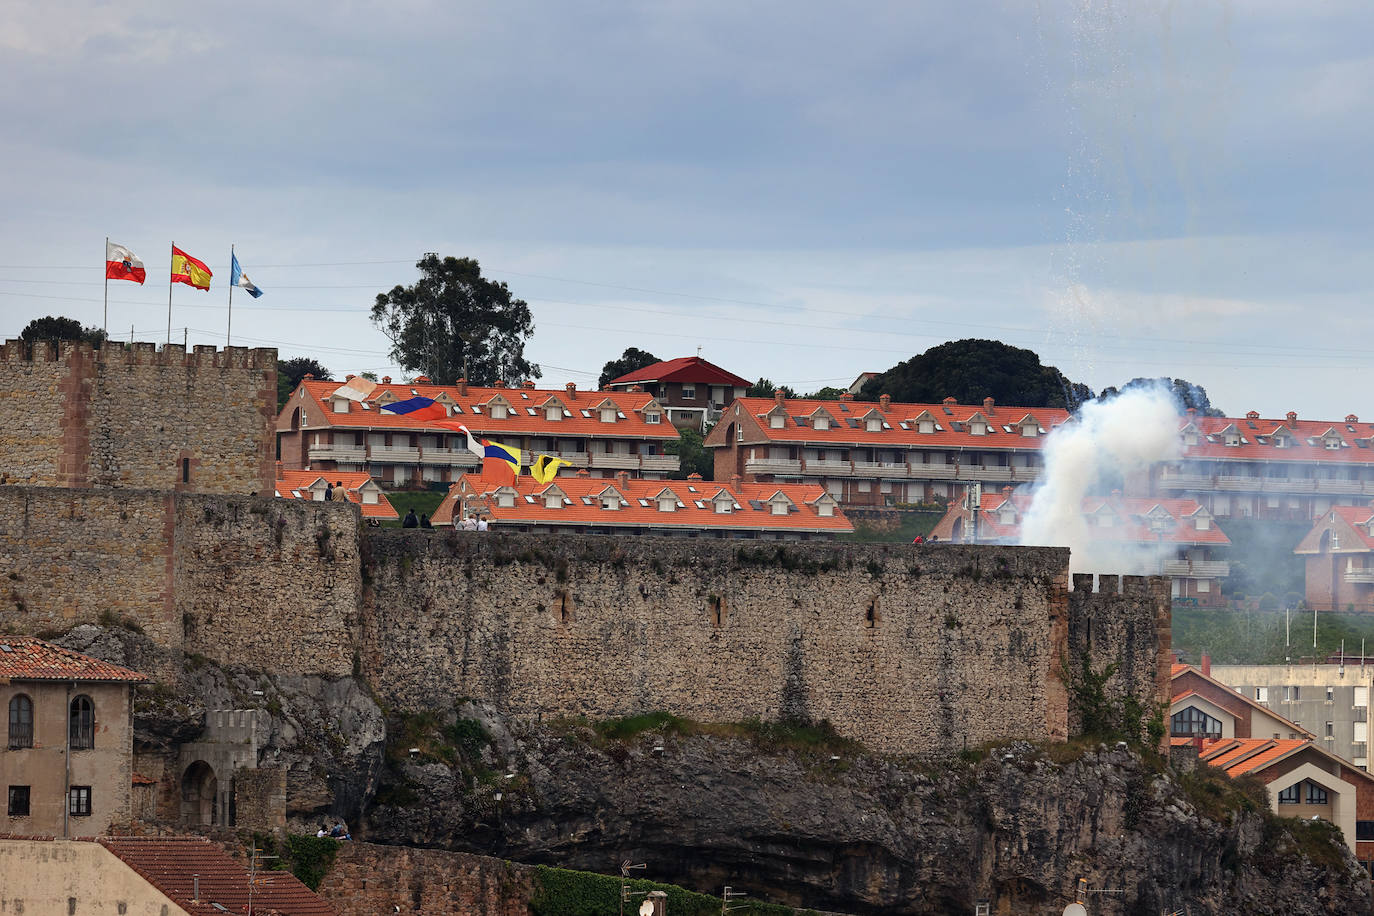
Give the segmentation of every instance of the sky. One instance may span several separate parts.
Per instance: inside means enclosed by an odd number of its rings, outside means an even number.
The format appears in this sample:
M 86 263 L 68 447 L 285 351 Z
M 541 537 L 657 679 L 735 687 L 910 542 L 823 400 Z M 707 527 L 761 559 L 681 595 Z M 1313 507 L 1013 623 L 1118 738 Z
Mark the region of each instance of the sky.
M 936 2 L 506 2 L 109 3 L 8 3 L 0 45 L 0 333 L 14 338 L 31 319 L 52 313 L 102 325 L 104 239 L 128 246 L 148 265 L 147 284 L 109 283 L 108 328 L 115 339 L 166 340 L 170 244 L 206 261 L 216 276 L 208 293 L 177 284 L 170 299 L 173 342 L 225 345 L 230 244 L 264 297 L 234 296 L 231 342 L 316 358 L 334 373 L 402 374 L 369 314 L 377 293 L 414 282 L 423 252 L 472 257 L 531 306 L 536 328 L 525 349 L 549 387 L 594 387 L 602 365 L 633 345 L 664 358 L 697 354 L 734 372 L 810 391 L 888 367 L 949 339 L 992 338 L 1025 348 L 1095 390 L 1140 376 L 1187 377 L 1229 414 L 1374 417 L 1374 393 L 1358 387 L 1374 341 L 1374 183 L 1368 161 L 1374 133 L 1374 5 L 1364 0 L 1043 0 Z

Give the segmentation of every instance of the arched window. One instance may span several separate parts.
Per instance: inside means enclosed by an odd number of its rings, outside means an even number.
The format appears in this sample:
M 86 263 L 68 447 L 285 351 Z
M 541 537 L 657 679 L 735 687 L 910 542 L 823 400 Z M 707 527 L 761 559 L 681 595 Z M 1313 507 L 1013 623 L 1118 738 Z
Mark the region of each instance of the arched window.
M 93 706 L 90 698 L 83 694 L 72 699 L 69 714 L 69 732 L 70 748 L 75 749 L 91 749 L 94 745 L 94 725 Z
M 1190 706 L 1171 716 L 1171 736 L 1186 737 L 1202 736 L 1208 738 L 1221 738 L 1223 729 L 1221 722 L 1194 706 Z
M 15 695 L 9 702 L 9 711 L 8 747 L 12 749 L 23 748 L 31 748 L 33 744 L 33 708 L 31 699 L 24 694 Z

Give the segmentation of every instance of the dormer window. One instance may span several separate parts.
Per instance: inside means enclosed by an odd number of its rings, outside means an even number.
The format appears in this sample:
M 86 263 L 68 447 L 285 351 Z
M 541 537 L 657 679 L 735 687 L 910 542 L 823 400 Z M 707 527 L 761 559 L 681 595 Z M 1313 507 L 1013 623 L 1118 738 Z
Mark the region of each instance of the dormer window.
M 775 412 L 769 416 L 769 425 L 771 429 L 782 429 L 785 425 L 785 415 L 779 412 Z
M 1030 438 L 1037 437 L 1039 433 L 1038 423 L 1033 422 L 1022 424 L 1021 429 L 1021 436 Z
M 834 503 L 827 501 L 817 503 L 816 508 L 818 516 L 825 517 L 833 517 L 834 513 Z
M 771 515 L 778 516 L 784 516 L 788 514 L 790 506 L 785 500 L 779 500 L 772 503 L 770 509 Z
M 676 511 L 677 501 L 674 495 L 668 494 L 664 494 L 657 498 L 657 508 L 659 512 L 672 512 Z
M 1324 440 L 1324 447 L 1328 450 L 1339 450 L 1343 444 L 1342 440 L 1338 437 L 1329 437 Z
M 617 411 L 615 407 L 601 407 L 599 414 L 600 422 L 607 423 L 612 423 L 616 422 L 617 416 Z
M 544 413 L 546 421 L 561 422 L 564 416 L 564 410 L 560 405 L 550 404 L 545 409 Z
M 659 425 L 661 422 L 661 413 L 656 411 L 652 411 L 644 413 L 644 420 L 646 424 L 653 425 Z
M 733 501 L 727 497 L 721 497 L 713 502 L 713 505 L 715 514 L 731 514 Z
M 823 415 L 818 415 L 814 417 L 812 426 L 817 430 L 828 430 L 830 427 L 830 417 Z
M 347 414 L 349 410 L 350 399 L 340 397 L 332 399 L 332 409 L 335 414 Z
M 360 491 L 360 496 L 362 504 L 367 505 L 375 505 L 379 504 L 379 496 L 377 491 L 372 489 L 365 489 Z
M 1098 527 L 1105 528 L 1109 528 L 1113 526 L 1113 517 L 1109 514 L 1103 514 L 1098 517 Z
M 503 491 L 497 494 L 497 506 L 503 508 L 513 508 L 515 505 L 516 494 L 512 491 Z
M 561 494 L 551 491 L 544 494 L 544 507 L 547 509 L 558 509 L 562 507 L 563 501 Z
M 1184 430 L 1182 436 L 1184 444 L 1191 447 L 1198 445 L 1198 434 L 1196 429 L 1190 427 L 1190 428 Z
M 508 406 L 503 403 L 496 402 L 489 405 L 489 413 L 491 418 L 497 420 L 506 419 L 509 414 Z
M 878 432 L 882 430 L 882 420 L 877 417 L 868 417 L 865 422 L 865 430 L 868 432 Z
M 1005 506 L 999 509 L 998 515 L 999 524 L 1006 526 L 1014 525 L 1016 519 L 1016 512 L 1014 507 L 1009 506 Z
M 970 421 L 968 428 L 970 434 L 976 436 L 982 436 L 987 434 L 988 428 L 987 424 L 981 421 Z
M 609 510 L 618 510 L 620 507 L 620 501 L 618 496 L 612 493 L 602 494 L 600 498 L 601 508 Z
M 935 424 L 933 419 L 921 419 L 918 424 L 918 433 L 929 434 L 935 432 Z
M 1197 516 L 1195 519 L 1195 524 L 1196 530 L 1209 530 L 1211 525 L 1211 521 L 1210 517 L 1202 516 Z

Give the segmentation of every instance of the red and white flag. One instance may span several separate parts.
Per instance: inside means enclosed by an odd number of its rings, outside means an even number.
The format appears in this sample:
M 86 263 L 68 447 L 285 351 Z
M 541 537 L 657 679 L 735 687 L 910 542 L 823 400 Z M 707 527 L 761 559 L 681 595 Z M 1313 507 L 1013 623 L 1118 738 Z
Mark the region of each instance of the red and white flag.
M 126 247 L 107 241 L 107 260 L 106 275 L 107 279 L 129 280 L 143 285 L 146 278 L 146 272 L 143 262 Z

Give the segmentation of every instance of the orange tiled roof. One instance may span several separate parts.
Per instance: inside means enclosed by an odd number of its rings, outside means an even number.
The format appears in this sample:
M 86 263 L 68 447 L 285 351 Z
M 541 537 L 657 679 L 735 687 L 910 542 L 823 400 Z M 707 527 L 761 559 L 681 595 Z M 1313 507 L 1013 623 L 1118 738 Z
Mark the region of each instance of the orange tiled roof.
M 982 449 L 1040 450 L 1046 437 L 1042 434 L 1031 437 L 1021 435 L 1019 424 L 1029 416 L 1047 433 L 1068 419 L 1068 411 L 1056 408 L 1026 408 L 1011 406 L 994 406 L 990 414 L 983 405 L 890 403 L 885 411 L 878 402 L 863 402 L 850 399 L 784 399 L 782 406 L 786 416 L 783 428 L 770 428 L 768 416 L 777 406 L 776 400 L 769 398 L 740 398 L 735 403 L 742 412 L 756 418 L 767 441 L 902 448 L 923 447 L 966 447 Z M 992 426 L 990 433 L 976 435 L 970 431 L 969 422 L 980 416 Z M 864 420 L 873 411 L 888 425 L 883 430 L 868 432 Z M 817 430 L 809 418 L 823 410 L 833 421 L 828 429 Z M 918 432 L 918 419 L 927 412 L 934 421 L 937 429 L 929 433 Z M 721 422 L 721 436 L 711 435 L 712 444 L 723 444 L 725 422 Z M 798 418 L 807 418 L 805 425 Z
M 1353 544 L 1345 541 L 1343 534 L 1338 553 L 1350 553 L 1354 549 L 1361 551 L 1374 551 L 1374 536 L 1370 532 L 1370 523 L 1374 516 L 1374 509 L 1369 506 L 1333 506 L 1329 511 L 1346 524 L 1349 533 L 1357 540 Z M 1320 552 L 1319 545 L 1313 542 L 1316 532 L 1325 526 L 1327 518 L 1325 513 L 1316 520 L 1313 530 L 1293 549 L 1296 554 L 1316 554 Z
M 609 385 L 625 385 L 644 382 L 679 382 L 749 388 L 752 383 L 700 357 L 683 357 L 662 361 L 626 374 L 607 383 Z
M 218 846 L 203 837 L 101 837 L 97 841 L 191 916 L 222 916 L 226 913 L 245 914 L 249 901 L 249 874 L 246 862 L 231 857 Z M 259 871 L 252 893 L 254 911 L 261 913 L 277 913 L 281 916 L 338 916 L 332 905 L 312 892 L 288 871 Z M 199 898 L 195 897 L 195 879 L 199 875 Z
M 20 636 L 0 636 L 0 678 L 31 681 L 93 681 L 138 683 L 148 681 L 146 676 L 132 669 L 109 663 L 32 637 Z
M 1179 429 L 1184 431 L 1190 423 L 1199 431 L 1197 444 L 1183 446 L 1184 457 L 1228 460 L 1374 464 L 1374 449 L 1370 446 L 1374 433 L 1374 424 L 1358 422 L 1356 418 L 1338 421 L 1292 420 L 1263 419 L 1254 414 L 1239 418 L 1223 417 L 1181 417 Z M 1340 448 L 1327 449 L 1322 437 L 1331 431 L 1344 442 Z M 1225 431 L 1232 426 L 1244 441 L 1234 446 L 1225 445 Z M 1284 447 L 1275 446 L 1275 433 L 1282 433 L 1288 440 Z
M 343 482 L 348 501 L 359 506 L 363 518 L 398 519 L 399 515 L 386 496 L 366 472 L 350 472 L 334 470 L 325 472 L 279 469 L 276 484 L 276 496 L 285 499 L 312 499 L 305 491 L 320 480 L 329 483 Z M 362 503 L 359 489 L 369 483 L 378 489 L 378 502 L 374 504 Z M 334 500 L 339 499 L 337 485 L 334 491 Z
M 1114 496 L 1108 499 L 1094 498 L 1084 500 L 1082 506 L 1084 517 L 1108 511 L 1125 524 L 1118 522 L 1108 527 L 1093 527 L 1093 537 L 1103 540 L 1143 544 L 1167 543 L 1185 545 L 1230 546 L 1229 538 L 1214 524 L 1203 530 L 1196 529 L 1188 520 L 1203 508 L 1193 499 Z M 1030 488 L 1022 487 L 1012 493 L 1010 499 L 1017 520 L 1008 524 L 1002 524 L 999 511 L 1009 498 L 1000 493 L 983 492 L 980 503 L 979 528 L 980 538 L 987 540 L 1012 540 L 1020 535 L 1020 521 L 1031 501 Z M 1148 514 L 1158 508 L 1166 512 L 1176 522 L 1158 533 L 1148 525 Z M 946 537 L 945 520 L 962 516 L 963 511 L 956 502 L 952 504 L 936 531 Z
M 622 391 L 577 391 L 571 394 L 566 390 L 526 388 L 469 388 L 464 396 L 457 386 L 441 386 L 426 383 L 379 385 L 366 402 L 367 410 L 356 402 L 349 403 L 349 413 L 334 413 L 328 397 L 345 383 L 334 381 L 306 380 L 291 394 L 279 417 L 279 422 L 301 403 L 301 391 L 314 401 L 326 427 L 364 429 L 404 429 L 454 433 L 450 428 L 435 426 L 436 420 L 417 420 L 379 410 L 378 400 L 390 392 L 398 401 L 420 396 L 442 401 L 442 394 L 454 405 L 443 422 L 463 423 L 477 436 L 503 442 L 503 436 L 579 437 L 583 436 L 675 440 L 680 436 L 664 414 L 658 424 L 646 423 L 642 412 L 655 399 L 647 393 Z M 542 406 L 552 397 L 571 415 L 555 421 L 546 420 Z M 512 406 L 507 418 L 492 419 L 486 405 L 498 396 Z M 602 423 L 596 407 L 608 400 L 616 406 L 619 415 L 614 423 Z M 301 428 L 320 428 L 315 424 Z
M 483 510 L 494 524 L 516 522 L 525 524 L 706 529 L 711 528 L 783 531 L 826 531 L 851 534 L 853 527 L 837 506 L 832 516 L 820 516 L 813 504 L 820 499 L 833 505 L 834 501 L 820 485 L 742 483 L 737 487 L 713 481 L 629 479 L 623 486 L 617 478 L 559 477 L 546 485 L 526 476 L 518 477 L 514 507 L 499 507 L 493 494 L 501 485 L 488 483 L 476 475 L 463 475 L 433 514 L 435 524 L 450 524 L 460 495 L 486 496 Z M 780 492 L 793 506 L 786 515 L 774 515 L 768 501 Z M 620 509 L 603 509 L 599 496 L 610 490 L 622 497 Z M 546 491 L 555 486 L 565 497 L 560 508 L 545 508 Z M 657 499 L 666 490 L 675 496 L 674 511 L 659 511 Z M 731 512 L 716 513 L 712 501 L 721 492 L 729 496 Z

